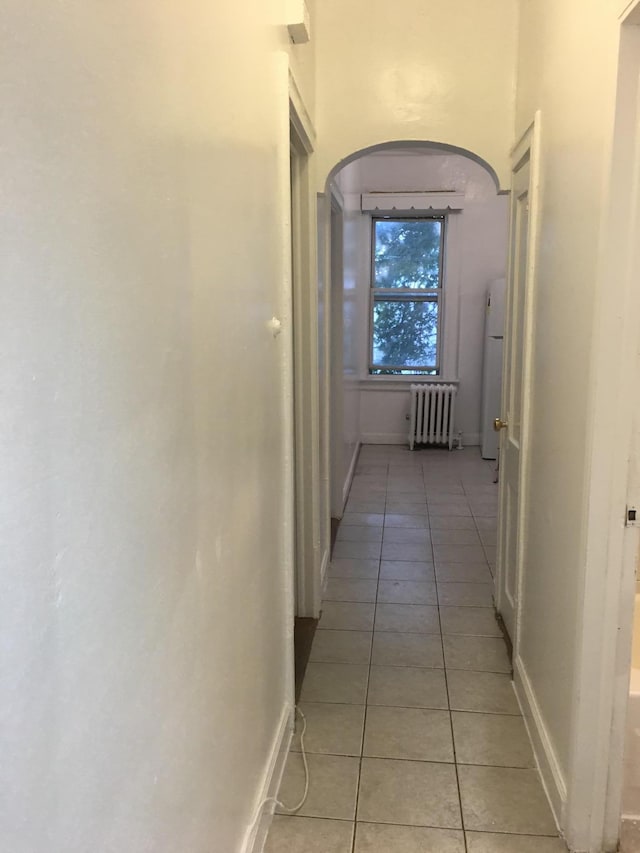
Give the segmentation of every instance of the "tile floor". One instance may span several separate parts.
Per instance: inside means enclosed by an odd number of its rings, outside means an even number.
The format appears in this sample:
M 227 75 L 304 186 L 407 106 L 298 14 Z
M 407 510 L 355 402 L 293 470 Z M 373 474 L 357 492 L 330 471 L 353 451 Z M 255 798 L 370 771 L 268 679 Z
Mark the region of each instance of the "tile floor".
M 561 853 L 567 849 L 556 835 L 556 828 L 537 773 L 526 731 L 511 687 L 509 660 L 492 609 L 492 568 L 495 563 L 497 488 L 493 483 L 493 464 L 482 461 L 476 448 L 451 452 L 434 450 L 413 452 L 401 447 L 364 446 L 334 551 L 322 614 L 302 689 L 300 705 L 307 718 L 306 748 L 310 771 L 309 796 L 296 816 L 275 814 L 265 853 Z M 299 740 L 295 736 L 278 797 L 286 803 L 297 802 L 303 789 L 304 777 Z

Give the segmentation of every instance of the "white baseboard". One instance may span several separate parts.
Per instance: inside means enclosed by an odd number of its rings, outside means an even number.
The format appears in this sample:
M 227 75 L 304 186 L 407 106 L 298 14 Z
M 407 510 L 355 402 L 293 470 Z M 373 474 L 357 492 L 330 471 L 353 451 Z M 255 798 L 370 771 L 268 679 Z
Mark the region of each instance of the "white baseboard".
M 349 467 L 346 479 L 343 487 L 342 504 L 342 508 L 343 512 L 346 504 L 353 479 L 362 442 L 358 440 L 355 445 L 353 455 Z
M 362 436 L 362 444 L 386 444 L 391 445 L 404 444 L 408 446 L 408 431 L 403 433 L 364 433 Z
M 556 823 L 560 827 L 563 822 L 567 799 L 566 781 L 561 770 L 559 761 L 541 712 L 531 683 L 521 658 L 517 656 L 514 660 L 514 688 L 531 740 L 536 761 L 547 796 L 549 800 Z
M 403 433 L 364 433 L 362 436 L 362 444 L 408 445 L 408 431 Z M 481 437 L 480 433 L 463 433 L 462 440 L 464 446 L 481 446 Z M 454 440 L 454 449 L 457 443 Z
M 266 767 L 263 776 L 263 780 L 252 816 L 253 823 L 248 827 L 241 849 L 242 853 L 262 853 L 273 817 L 274 803 L 270 802 L 265 805 L 266 801 L 277 795 L 290 746 L 293 733 L 294 715 L 294 707 L 288 703 L 284 707 Z M 262 816 L 257 817 L 259 810 Z
M 328 548 L 324 553 L 321 564 L 320 578 L 321 592 L 321 598 L 323 598 L 326 590 L 326 586 L 328 581 L 328 569 L 329 567 L 330 553 Z

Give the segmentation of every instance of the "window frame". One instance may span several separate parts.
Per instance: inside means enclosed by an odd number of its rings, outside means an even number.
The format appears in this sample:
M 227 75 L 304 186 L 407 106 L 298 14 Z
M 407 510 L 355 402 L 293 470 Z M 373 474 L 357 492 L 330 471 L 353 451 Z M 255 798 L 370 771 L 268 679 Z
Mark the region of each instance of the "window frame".
M 425 213 L 416 213 L 412 215 L 391 213 L 381 213 L 371 216 L 370 231 L 369 318 L 367 368 L 368 377 L 375 379 L 410 379 L 414 381 L 419 377 L 424 376 L 442 379 L 445 330 L 445 297 L 446 263 L 449 223 L 449 218 L 444 211 Z M 376 223 L 382 221 L 402 222 L 407 221 L 438 221 L 442 223 L 440 231 L 440 242 L 438 288 L 379 288 L 375 283 Z M 412 302 L 435 303 L 437 307 L 436 354 L 436 365 L 376 365 L 373 358 L 374 348 L 374 314 L 376 302 Z M 387 370 L 404 372 L 392 373 L 379 372 Z

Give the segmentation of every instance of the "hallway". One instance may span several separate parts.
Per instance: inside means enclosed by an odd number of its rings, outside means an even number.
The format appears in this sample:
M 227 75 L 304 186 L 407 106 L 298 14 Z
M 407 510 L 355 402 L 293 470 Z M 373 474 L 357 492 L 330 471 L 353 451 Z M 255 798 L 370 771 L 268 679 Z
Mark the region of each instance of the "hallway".
M 267 853 L 534 853 L 560 853 L 567 848 L 556 836 L 555 825 L 538 777 L 524 724 L 510 682 L 508 657 L 492 608 L 492 568 L 495 563 L 497 488 L 493 483 L 493 464 L 481 460 L 477 450 L 410 452 L 404 447 L 363 446 L 335 549 L 322 613 L 302 691 L 301 708 L 307 719 L 305 742 L 310 772 L 309 798 L 296 816 L 275 815 L 266 848 Z M 278 797 L 287 805 L 298 802 L 305 785 L 299 738 L 295 738 Z

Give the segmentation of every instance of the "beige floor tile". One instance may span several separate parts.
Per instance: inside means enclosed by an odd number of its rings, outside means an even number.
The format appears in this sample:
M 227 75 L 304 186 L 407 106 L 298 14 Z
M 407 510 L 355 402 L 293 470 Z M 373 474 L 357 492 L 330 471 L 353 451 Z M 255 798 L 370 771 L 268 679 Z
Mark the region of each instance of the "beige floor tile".
M 381 526 L 353 525 L 342 525 L 341 523 L 337 535 L 337 541 L 370 542 L 381 542 L 383 529 Z
M 462 712 L 453 712 L 452 716 L 457 762 L 461 764 L 471 764 L 529 768 L 535 767 L 532 751 L 522 716 L 515 716 Z
M 387 707 L 368 707 L 366 722 L 363 755 L 371 757 L 405 759 L 441 762 L 453 762 L 454 758 L 449 711 L 409 708 Z M 518 718 L 505 718 L 511 720 Z
M 481 545 L 481 541 L 477 532 L 473 530 L 462 530 L 450 529 L 440 530 L 436 529 L 432 531 L 432 543 L 439 545 L 447 544 L 452 545 L 472 545 L 477 547 Z
M 388 475 L 368 475 L 356 475 L 353 479 L 350 490 L 350 496 L 373 493 L 380 493 L 384 494 L 386 490 Z
M 448 709 L 448 704 L 444 670 L 436 669 L 384 666 L 373 665 L 371 668 L 367 701 L 368 705 L 430 708 L 435 709 Z
M 536 770 L 459 765 L 458 770 L 465 826 L 467 830 L 545 835 L 555 835 L 558 831 Z
M 354 826 L 353 822 L 291 816 L 275 815 L 269 833 L 264 853 L 351 853 L 351 849 Z
M 371 663 L 380 666 L 396 666 L 438 668 L 444 668 L 441 637 L 436 635 L 409 633 L 375 632 L 374 636 Z
M 476 531 L 476 526 L 474 519 L 470 516 L 448 516 L 430 515 L 430 527 L 432 531 L 441 530 L 459 530 Z
M 367 579 L 376 580 L 379 572 L 379 560 L 336 558 L 331 561 L 329 568 L 329 577 L 349 579 Z
M 470 502 L 471 511 L 474 517 L 493 517 L 495 523 L 497 523 L 497 511 L 498 509 L 497 504 Z
M 404 495 L 387 495 L 387 501 L 385 505 L 385 513 L 390 513 L 393 515 L 418 515 L 427 516 L 427 502 L 424 495 Z
M 488 497 L 489 498 L 497 499 L 498 495 L 498 483 L 486 485 L 473 483 L 468 485 L 465 491 L 468 496 L 472 496 L 476 498 Z
M 329 702 L 355 704 L 365 704 L 369 667 L 366 665 L 310 662 L 307 667 L 301 692 L 301 702 Z
M 445 517 L 466 516 L 471 517 L 471 509 L 467 506 L 448 503 L 436 504 L 432 503 L 429 507 L 429 513 L 430 517 Z
M 428 529 L 429 525 L 425 507 L 421 515 L 415 514 L 388 512 L 385 515 L 385 528 L 390 527 L 412 529 Z
M 462 484 L 454 481 L 450 482 L 444 481 L 438 486 L 434 486 L 430 480 L 425 483 L 425 491 L 427 495 L 427 500 L 433 503 L 447 503 L 449 498 L 462 498 L 466 497 Z
M 450 563 L 440 561 L 436 565 L 436 577 L 439 583 L 492 583 L 492 576 L 486 561 L 466 564 Z
M 445 635 L 443 639 L 446 667 L 456 669 L 510 673 L 511 667 L 507 654 L 504 640 L 495 638 L 472 637 Z
M 405 561 L 401 560 L 397 561 L 393 561 L 383 560 L 380 565 L 380 578 L 384 580 L 405 580 L 434 583 L 435 577 L 433 564 L 425 561 L 417 562 Z
M 496 512 L 498 505 L 498 497 L 481 497 L 469 496 L 469 504 L 471 507 L 474 515 L 485 517 L 489 517 L 496 514 Z
M 354 853 L 465 853 L 463 832 L 455 830 L 443 830 L 421 827 L 396 826 L 381 824 L 357 823 Z
M 412 528 L 403 528 L 388 526 L 384 528 L 384 544 L 393 543 L 402 544 L 429 545 L 431 541 L 430 531 L 428 529 Z
M 319 661 L 324 662 L 358 664 L 368 664 L 370 660 L 372 637 L 372 633 L 366 632 L 321 629 L 316 631 L 311 650 L 309 660 L 315 662 Z
M 421 544 L 403 543 L 383 542 L 382 547 L 381 556 L 383 560 L 398 560 L 421 561 L 433 561 L 431 544 Z
M 447 504 L 451 506 L 468 506 L 467 496 L 463 493 L 459 494 L 451 493 L 451 491 L 437 490 L 429 487 L 427 501 L 429 505 L 438 504 Z
M 355 813 L 360 758 L 328 755 L 309 754 L 307 758 L 309 770 L 309 787 L 307 799 L 297 814 L 301 816 L 353 820 Z M 296 805 L 303 795 L 305 782 L 305 772 L 301 753 L 289 753 L 278 795 L 278 799 L 289 808 Z M 278 806 L 277 813 L 283 812 Z
M 384 514 L 386 501 L 384 496 L 370 497 L 367 499 L 361 499 L 349 498 L 345 508 L 345 514 L 348 513 Z
M 442 606 L 464 606 L 493 608 L 493 586 L 488 583 L 438 582 L 438 602 Z
M 319 628 L 342 630 L 373 630 L 375 603 L 335 602 L 323 601 Z
M 377 584 L 377 580 L 333 578 L 328 579 L 324 600 L 331 601 L 375 602 L 376 598 Z
M 380 580 L 378 586 L 378 601 L 382 602 L 404 604 L 424 604 L 437 605 L 436 583 L 405 581 Z
M 442 606 L 440 610 L 440 614 L 443 634 L 453 634 L 492 637 L 502 637 L 502 633 L 497 623 L 493 609 L 486 607 L 468 607 Z
M 341 527 L 354 525 L 357 526 L 382 526 L 384 523 L 384 513 L 348 513 L 348 512 L 343 515 L 341 522 Z
M 388 470 L 388 463 L 382 462 L 371 462 L 359 460 L 356 470 L 356 474 L 387 474 Z
M 356 705 L 321 703 L 303 703 L 299 706 L 306 719 L 306 730 L 304 740 L 305 750 L 309 753 L 318 753 L 359 756 L 361 753 L 364 723 L 364 706 Z M 302 722 L 298 716 L 296 723 L 296 730 L 291 747 L 291 751 L 300 751 L 300 733 L 302 729 Z
M 342 541 L 336 542 L 332 556 L 340 558 L 374 559 L 380 557 L 381 544 L 378 542 L 357 542 Z
M 469 853 L 567 853 L 566 844 L 559 838 L 553 838 L 537 836 L 509 835 L 501 835 L 490 833 L 467 832 L 466 834 Z
M 410 605 L 387 603 L 377 603 L 374 627 L 376 631 L 389 631 L 403 633 L 415 633 L 440 634 L 440 621 L 437 607 L 426 605 Z
M 402 496 L 409 494 L 421 495 L 424 499 L 424 484 L 422 481 L 404 480 L 393 480 L 390 476 L 387 486 L 387 494 L 391 496 L 393 495 Z
M 451 709 L 490 713 L 519 715 L 520 711 L 509 675 L 489 672 L 473 672 L 461 670 L 448 670 L 447 676 Z
M 497 557 L 497 550 L 496 546 L 490 546 L 484 545 L 484 549 L 486 558 L 490 564 L 495 564 Z
M 491 531 L 495 532 L 497 529 L 497 524 L 496 517 L 493 515 L 485 517 L 475 513 L 474 520 L 476 526 L 479 531 Z
M 352 487 L 356 487 L 359 485 L 385 485 L 388 477 L 388 470 L 371 472 L 372 471 L 363 471 L 356 469 L 352 482 Z
M 466 563 L 475 563 L 485 561 L 485 553 L 479 541 L 477 545 L 433 545 L 434 558 L 437 562 Z
M 412 517 L 416 519 L 421 520 L 423 524 L 427 524 L 428 516 L 426 502 L 410 501 L 391 496 L 387 500 L 385 510 L 385 522 L 387 516 L 397 516 Z M 393 523 L 386 526 L 402 526 L 406 527 L 417 526 L 421 524 L 411 525 L 407 523 L 403 525 Z
M 454 765 L 432 763 L 369 758 L 363 758 L 362 763 L 357 817 L 359 821 L 388 823 L 460 829 L 461 820 L 455 769 Z

